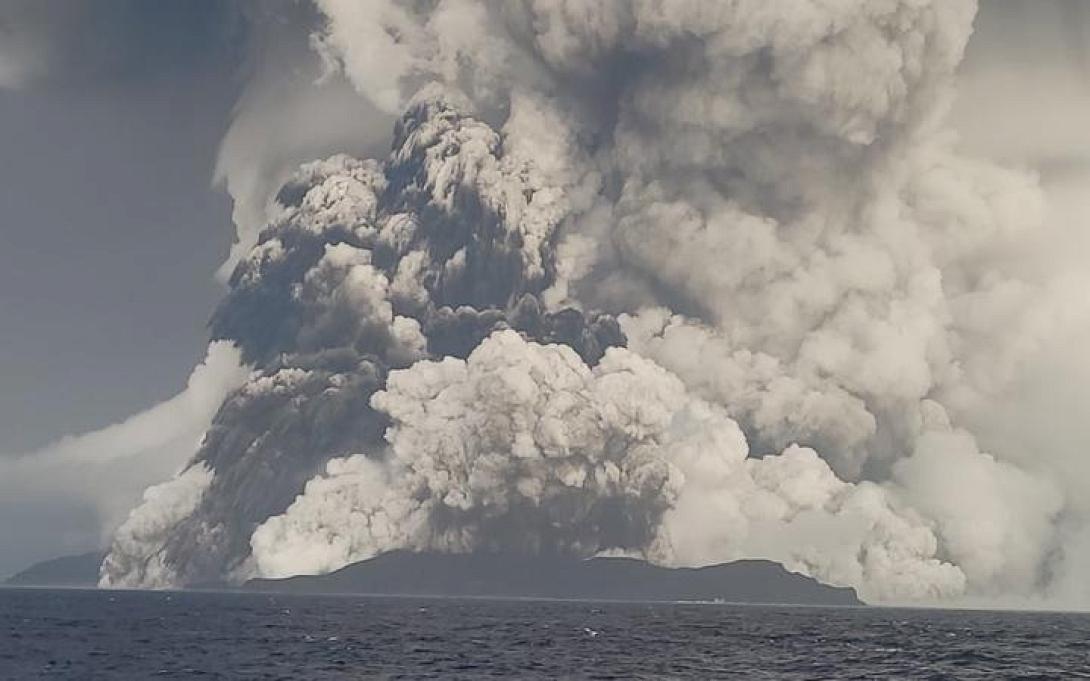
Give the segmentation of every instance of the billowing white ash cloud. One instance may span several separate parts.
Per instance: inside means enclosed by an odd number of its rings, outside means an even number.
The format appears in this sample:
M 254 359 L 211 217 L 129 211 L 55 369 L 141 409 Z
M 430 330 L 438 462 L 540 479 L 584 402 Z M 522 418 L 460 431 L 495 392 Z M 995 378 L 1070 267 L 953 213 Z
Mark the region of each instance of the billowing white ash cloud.
M 1065 537 L 1082 535 L 1086 520 L 1050 454 L 992 456 L 978 442 L 981 409 L 1002 400 L 1054 337 L 1087 320 L 1086 271 L 1024 267 L 1024 254 L 1048 218 L 1035 177 L 961 155 L 943 122 L 976 7 L 970 0 L 845 0 L 838 2 L 490 2 L 467 0 L 361 3 L 317 0 L 323 18 L 311 41 L 333 79 L 346 78 L 367 102 L 359 136 L 376 138 L 373 122 L 400 115 L 387 159 L 360 161 L 343 154 L 302 166 L 270 203 L 269 223 L 231 276 L 231 291 L 212 323 L 216 338 L 235 341 L 256 369 L 248 384 L 226 400 L 193 464 L 213 476 L 189 513 L 148 503 L 133 518 L 157 518 L 154 532 L 120 534 L 102 580 L 108 584 L 155 585 L 329 570 L 392 548 L 632 553 L 674 565 L 763 556 L 883 601 L 1049 593 L 1056 576 L 1076 571 L 1080 552 L 1064 550 Z
M 386 389 L 372 396 L 372 405 L 390 416 L 389 453 L 380 464 L 363 454 L 329 462 L 326 474 L 311 481 L 285 514 L 266 521 L 252 536 L 257 572 L 271 576 L 326 572 L 395 547 L 455 551 L 526 551 L 587 555 L 616 550 L 671 564 L 691 564 L 761 554 L 835 582 L 858 584 L 868 596 L 906 599 L 954 595 L 965 586 L 962 571 L 935 558 L 937 538 L 919 516 L 896 508 L 896 500 L 874 485 L 842 483 L 813 451 L 792 447 L 781 455 L 752 459 L 740 428 L 721 407 L 690 395 L 682 381 L 656 364 L 622 348 L 610 348 L 597 366 L 589 367 L 567 345 L 538 345 L 510 330 L 493 333 L 464 360 L 424 361 L 389 375 Z

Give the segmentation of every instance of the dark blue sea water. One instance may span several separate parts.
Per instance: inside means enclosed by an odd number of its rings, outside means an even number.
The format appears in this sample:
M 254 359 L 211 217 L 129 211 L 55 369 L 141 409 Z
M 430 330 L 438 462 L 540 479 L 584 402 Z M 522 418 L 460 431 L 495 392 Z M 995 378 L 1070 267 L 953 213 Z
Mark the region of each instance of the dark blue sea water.
M 320 680 L 433 678 L 709 679 L 1090 679 L 1090 617 L 1084 615 L 845 608 L 803 608 L 743 606 L 299 596 L 248 594 L 104 592 L 43 590 L 0 590 L 0 679 L 132 679 L 263 679 Z

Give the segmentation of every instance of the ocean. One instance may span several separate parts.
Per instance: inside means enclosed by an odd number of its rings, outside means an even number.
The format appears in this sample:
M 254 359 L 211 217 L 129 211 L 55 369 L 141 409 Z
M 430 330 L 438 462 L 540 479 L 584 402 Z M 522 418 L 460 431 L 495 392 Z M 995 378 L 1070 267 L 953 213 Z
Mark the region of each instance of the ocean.
M 0 589 L 0 680 L 37 679 L 120 680 L 179 679 L 263 679 L 308 680 L 517 678 L 522 679 L 1090 679 L 1090 615 L 1072 614 L 860 608 L 775 607 L 710 604 L 665 604 L 553 601 L 287 595 L 248 593 L 115 592 L 71 590 Z

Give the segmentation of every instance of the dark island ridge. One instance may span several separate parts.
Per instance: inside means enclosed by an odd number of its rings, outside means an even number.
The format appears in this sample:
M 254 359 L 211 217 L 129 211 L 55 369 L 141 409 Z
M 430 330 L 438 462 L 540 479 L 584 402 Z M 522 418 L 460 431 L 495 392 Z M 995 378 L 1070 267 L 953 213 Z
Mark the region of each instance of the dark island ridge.
M 697 568 L 667 568 L 633 558 L 601 557 L 584 560 L 571 557 L 481 553 L 467 554 L 418 553 L 396 550 L 324 575 L 249 580 L 240 589 L 292 593 L 562 599 L 636 601 L 698 601 L 740 603 L 863 606 L 853 588 L 828 586 L 804 575 L 790 572 L 776 562 L 761 560 L 743 560 Z M 5 581 L 6 586 L 95 588 L 103 554 L 96 552 L 39 562 Z M 205 584 L 201 588 L 233 588 L 225 585 Z
M 296 593 L 349 594 L 390 594 L 395 595 L 641 601 L 718 601 L 734 603 L 821 605 L 863 605 L 853 588 L 827 586 L 809 577 L 788 571 L 777 563 L 761 560 L 745 560 L 697 568 L 666 568 L 633 558 L 601 557 L 587 560 L 554 556 L 533 556 L 479 553 L 468 554 L 415 553 L 396 550 L 321 576 L 299 576 L 282 579 L 254 579 L 245 584 L 244 589 Z

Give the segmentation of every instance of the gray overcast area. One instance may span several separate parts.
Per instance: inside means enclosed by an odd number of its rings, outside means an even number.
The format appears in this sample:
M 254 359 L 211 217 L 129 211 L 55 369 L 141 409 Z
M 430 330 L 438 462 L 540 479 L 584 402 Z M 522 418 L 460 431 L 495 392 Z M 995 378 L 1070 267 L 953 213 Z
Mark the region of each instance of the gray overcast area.
M 80 6 L 95 21 L 62 34 L 73 43 L 44 81 L 25 89 L 0 89 L 0 197 L 3 246 L 0 250 L 0 311 L 4 328 L 0 352 L 0 450 L 9 454 L 28 451 L 63 435 L 86 431 L 118 420 L 176 392 L 203 351 L 207 319 L 223 288 L 212 278 L 231 240 L 230 200 L 210 187 L 216 152 L 240 85 L 238 36 L 224 30 L 225 11 L 211 3 L 130 3 L 109 1 L 92 3 L 43 3 L 59 14 Z
M 678 4 L 668 13 L 625 2 L 588 4 L 584 15 L 546 3 L 274 3 L 0 0 L 0 557 L 0 576 L 54 555 L 108 548 L 103 586 L 154 587 L 326 572 L 391 549 L 627 554 L 674 566 L 763 557 L 835 585 L 852 586 L 868 601 L 1090 608 L 1090 459 L 1090 367 L 1084 354 L 1090 326 L 1090 4 L 1074 0 L 983 0 L 916 2 Z

